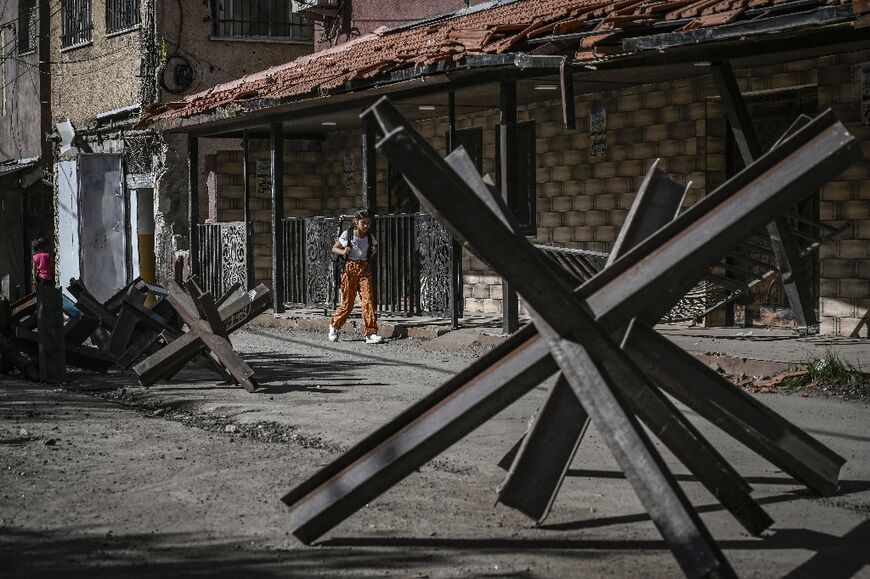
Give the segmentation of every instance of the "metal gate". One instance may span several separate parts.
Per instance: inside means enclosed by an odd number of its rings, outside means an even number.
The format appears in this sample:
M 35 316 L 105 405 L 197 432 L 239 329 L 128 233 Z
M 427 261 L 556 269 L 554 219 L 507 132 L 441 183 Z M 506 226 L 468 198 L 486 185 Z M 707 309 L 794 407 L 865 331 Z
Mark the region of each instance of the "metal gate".
M 373 278 L 376 305 L 379 312 L 408 315 L 450 316 L 451 298 L 455 286 L 451 273 L 453 254 L 452 238 L 431 215 L 418 213 L 375 216 L 372 231 L 378 241 L 378 253 L 373 262 Z M 339 291 L 338 274 L 332 258 L 331 247 L 343 230 L 350 227 L 351 216 L 329 217 L 284 218 L 282 232 L 285 248 L 284 268 L 286 281 L 285 302 L 289 305 L 331 308 L 337 304 Z
M 250 286 L 247 276 L 246 239 L 247 230 L 244 221 L 201 224 L 197 225 L 200 242 L 196 261 L 199 283 L 204 290 L 210 292 L 216 300 L 237 281 L 245 290 Z

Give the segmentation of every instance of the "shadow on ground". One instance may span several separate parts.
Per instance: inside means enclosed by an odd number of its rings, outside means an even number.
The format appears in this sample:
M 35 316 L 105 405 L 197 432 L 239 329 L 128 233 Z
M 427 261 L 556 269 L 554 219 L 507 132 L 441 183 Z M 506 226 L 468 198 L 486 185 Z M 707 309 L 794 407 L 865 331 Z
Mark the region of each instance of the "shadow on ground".
M 430 566 L 450 567 L 448 555 L 377 549 L 329 549 L 307 548 L 292 550 L 279 550 L 256 548 L 249 539 L 231 539 L 213 540 L 203 535 L 171 533 L 116 535 L 100 535 L 89 533 L 87 529 L 67 529 L 50 532 L 39 532 L 13 527 L 0 527 L 0 576 L 8 579 L 23 578 L 63 577 L 67 578 L 138 577 L 200 577 L 236 579 L 243 577 L 252 577 L 375 576 L 387 568 L 400 574 L 403 569 L 418 571 Z

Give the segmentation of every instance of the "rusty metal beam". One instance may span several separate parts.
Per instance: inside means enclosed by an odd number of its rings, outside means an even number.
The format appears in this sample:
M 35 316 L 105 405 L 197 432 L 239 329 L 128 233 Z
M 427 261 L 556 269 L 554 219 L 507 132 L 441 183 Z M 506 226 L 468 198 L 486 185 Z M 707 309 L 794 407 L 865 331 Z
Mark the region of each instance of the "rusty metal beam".
M 564 378 L 560 376 L 543 406 L 535 416 L 526 435 L 509 452 L 499 463 L 509 465 L 510 469 L 498 492 L 499 502 L 516 509 L 540 523 L 546 518 L 588 426 L 588 415 Z M 676 216 L 687 189 L 658 169 L 657 159 L 646 174 L 608 258 L 608 265 Z M 745 485 L 736 473 L 732 473 L 731 479 L 746 490 Z M 754 519 L 746 521 L 757 533 L 757 524 Z
M 197 316 L 197 309 L 192 302 L 190 297 L 181 290 L 174 282 L 170 282 L 167 299 L 172 306 L 194 334 L 216 355 L 220 362 L 229 372 L 237 382 L 249 392 L 253 392 L 258 386 L 253 376 L 253 371 L 243 359 L 233 349 L 228 339 L 216 334 L 210 326 L 211 321 L 207 322 Z M 225 333 L 225 328 L 219 319 L 217 327 Z
M 694 283 L 728 249 L 721 231 L 731 229 L 736 244 L 754 227 L 764 223 L 795 199 L 810 193 L 817 183 L 841 171 L 859 154 L 853 138 L 832 118 L 820 117 L 797 138 L 789 141 L 788 148 L 766 156 L 748 171 L 710 195 L 626 255 L 567 298 L 561 295 L 555 309 L 576 312 L 579 298 L 586 298 L 589 307 L 608 332 L 619 328 L 635 317 L 653 316 L 648 301 L 679 299 L 682 285 Z M 306 542 L 312 541 L 430 459 L 532 387 L 555 370 L 548 351 L 536 337 L 534 329 L 527 327 L 372 435 L 286 495 L 283 500 L 292 508 L 293 533 Z M 463 188 L 456 175 L 447 173 L 432 182 L 443 188 Z M 551 284 L 530 279 L 525 289 L 549 296 Z M 385 141 L 405 129 L 392 127 L 390 119 L 381 118 Z M 774 186 L 758 187 L 757 177 L 773 172 L 779 180 Z M 514 266 L 523 271 L 528 260 L 537 261 L 533 254 L 523 254 Z M 398 142 L 398 148 L 411 155 L 418 150 L 411 142 Z M 675 271 L 673 280 L 659 281 L 654 273 Z M 573 332 L 571 323 L 556 330 Z M 627 289 L 621 287 L 627 280 L 637 284 Z M 494 376 L 502 381 L 497 387 L 490 383 Z M 378 109 L 377 114 L 387 117 L 392 113 Z M 779 448 L 779 452 L 793 452 L 788 448 Z M 811 438 L 800 430 L 797 436 Z M 445 225 L 456 235 L 449 221 Z M 689 228 L 694 236 L 684 234 Z
M 626 334 L 622 347 L 629 356 L 657 385 L 709 421 L 784 471 L 791 474 L 825 497 L 838 491 L 837 476 L 846 459 L 832 452 L 820 443 L 740 389 L 642 322 L 634 322 Z
M 543 254 L 536 250 L 525 237 L 515 233 L 518 229 L 509 212 L 498 215 L 489 202 L 492 198 L 478 175 L 478 186 L 469 186 L 448 166 L 456 151 L 444 163 L 431 147 L 406 123 L 387 135 L 379 146 L 404 174 L 416 192 L 442 221 L 458 231 L 472 249 L 513 285 L 533 312 L 538 328 L 545 336 L 554 357 L 644 505 L 687 575 L 702 576 L 715 572 L 722 576 L 733 576 L 729 566 L 634 417 L 638 414 L 683 462 L 704 480 L 730 479 L 731 472 L 703 438 L 657 389 L 650 386 L 636 367 L 631 363 L 573 295 L 572 287 Z M 740 493 L 740 483 L 722 485 Z M 755 502 L 741 500 L 742 508 L 751 509 Z M 597 376 L 598 365 L 610 377 Z M 393 106 L 383 101 L 373 108 Z M 588 350 L 587 364 L 581 361 Z M 559 355 L 564 349 L 571 355 Z
M 133 367 L 141 385 L 147 386 L 156 382 L 163 377 L 174 374 L 199 352 L 204 345 L 199 336 L 189 332 L 173 340 L 161 349 Z M 230 300 L 219 309 L 222 322 L 229 324 L 227 330 L 230 334 L 267 308 L 270 297 L 270 292 L 264 285 L 260 284 L 250 292 L 241 294 Z M 238 314 L 244 314 L 243 318 L 230 322 Z

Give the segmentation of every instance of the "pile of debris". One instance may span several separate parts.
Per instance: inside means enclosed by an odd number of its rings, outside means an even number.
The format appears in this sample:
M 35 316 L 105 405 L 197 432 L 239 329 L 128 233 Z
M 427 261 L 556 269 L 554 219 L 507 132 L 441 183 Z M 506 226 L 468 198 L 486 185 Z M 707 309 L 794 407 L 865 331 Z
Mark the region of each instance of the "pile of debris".
M 71 279 L 66 291 L 75 301 L 53 286 L 40 284 L 35 292 L 15 301 L 0 295 L 0 373 L 17 372 L 27 379 L 49 383 L 59 383 L 65 381 L 67 366 L 102 373 L 112 370 L 133 370 L 143 386 L 170 379 L 190 361 L 212 370 L 225 379 L 236 382 L 250 392 L 258 388 L 252 370 L 232 347 L 228 336 L 268 308 L 270 290 L 261 284 L 249 292 L 242 291 L 238 282 L 217 299 L 201 289 L 194 278 L 188 279 L 181 287 L 171 282 L 167 288 L 147 283 L 138 278 L 103 302 L 94 297 L 81 280 Z

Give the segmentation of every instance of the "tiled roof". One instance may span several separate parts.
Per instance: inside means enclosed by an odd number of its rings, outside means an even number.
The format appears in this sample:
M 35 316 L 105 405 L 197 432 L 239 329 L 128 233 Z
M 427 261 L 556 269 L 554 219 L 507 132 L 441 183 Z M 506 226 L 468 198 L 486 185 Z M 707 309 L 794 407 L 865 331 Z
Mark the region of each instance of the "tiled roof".
M 460 61 L 468 56 L 528 51 L 541 46 L 542 38 L 577 33 L 575 58 L 579 61 L 589 61 L 624 52 L 619 40 L 639 36 L 723 25 L 739 20 L 763 17 L 766 9 L 780 13 L 790 10 L 807 10 L 823 5 L 849 4 L 851 0 L 821 0 L 817 3 L 806 0 L 625 0 L 614 2 L 595 0 L 518 0 L 511 2 L 496 2 L 488 9 L 468 10 L 393 31 L 381 30 L 328 50 L 315 53 L 187 97 L 183 101 L 154 105 L 142 115 L 142 124 L 163 119 L 195 116 L 240 101 L 257 98 L 283 100 L 306 96 L 340 87 L 353 80 L 373 78 L 397 70 L 449 60 Z

